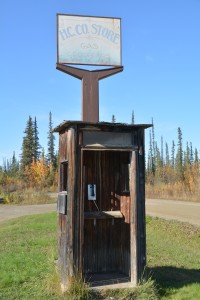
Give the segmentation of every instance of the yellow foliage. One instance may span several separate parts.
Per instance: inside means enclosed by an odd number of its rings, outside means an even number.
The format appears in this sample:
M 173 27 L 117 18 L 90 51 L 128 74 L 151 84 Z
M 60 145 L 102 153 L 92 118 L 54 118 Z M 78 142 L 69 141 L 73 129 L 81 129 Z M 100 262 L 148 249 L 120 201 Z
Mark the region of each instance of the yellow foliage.
M 31 186 L 43 186 L 48 176 L 49 172 L 49 170 L 45 163 L 44 158 L 43 156 L 41 160 L 33 161 L 32 162 L 30 166 L 26 166 L 25 169 L 25 174 L 27 178 L 30 185 Z

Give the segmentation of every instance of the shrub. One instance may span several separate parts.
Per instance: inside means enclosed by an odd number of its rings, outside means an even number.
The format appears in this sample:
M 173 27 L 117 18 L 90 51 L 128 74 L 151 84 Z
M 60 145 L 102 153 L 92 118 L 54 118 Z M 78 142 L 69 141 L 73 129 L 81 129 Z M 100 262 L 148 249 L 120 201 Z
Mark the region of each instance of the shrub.
M 37 192 L 33 190 L 25 190 L 21 191 L 17 191 L 9 193 L 2 193 L 2 198 L 4 198 L 6 204 L 35 204 L 48 203 L 55 202 L 47 193 L 41 192 Z

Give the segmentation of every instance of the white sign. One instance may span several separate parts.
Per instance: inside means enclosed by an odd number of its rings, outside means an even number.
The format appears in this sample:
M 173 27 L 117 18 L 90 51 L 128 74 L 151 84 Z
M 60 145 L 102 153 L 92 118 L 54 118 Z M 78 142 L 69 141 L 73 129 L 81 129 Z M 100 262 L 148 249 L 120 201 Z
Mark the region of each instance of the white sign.
M 91 65 L 114 66 L 121 66 L 121 19 L 117 18 L 94 17 L 67 15 L 57 15 L 57 62 L 62 64 L 80 64 Z

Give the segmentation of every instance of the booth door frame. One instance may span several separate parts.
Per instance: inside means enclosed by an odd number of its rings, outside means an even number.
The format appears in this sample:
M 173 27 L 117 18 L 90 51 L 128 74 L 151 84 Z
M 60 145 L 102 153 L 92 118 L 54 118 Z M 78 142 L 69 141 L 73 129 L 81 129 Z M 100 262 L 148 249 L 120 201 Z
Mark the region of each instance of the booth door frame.
M 122 149 L 122 151 L 131 151 L 130 176 L 130 282 L 137 286 L 138 280 L 138 222 L 138 218 L 141 218 L 138 215 L 138 209 L 137 207 L 139 199 L 139 167 L 138 169 L 139 160 L 138 156 L 139 154 L 137 150 Z M 84 195 L 84 176 L 83 155 L 84 151 L 121 151 L 120 149 L 105 149 L 97 148 L 93 149 L 89 148 L 81 148 L 81 187 L 80 208 L 80 212 L 82 212 L 80 215 L 80 229 L 81 227 L 80 234 L 80 256 L 82 260 L 80 267 L 83 275 L 84 272 L 83 258 L 84 236 Z

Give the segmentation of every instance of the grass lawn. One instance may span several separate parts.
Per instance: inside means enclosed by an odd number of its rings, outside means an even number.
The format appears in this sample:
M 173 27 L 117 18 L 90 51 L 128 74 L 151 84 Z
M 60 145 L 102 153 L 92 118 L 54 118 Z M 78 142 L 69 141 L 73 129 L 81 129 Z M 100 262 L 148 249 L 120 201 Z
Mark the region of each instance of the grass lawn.
M 200 299 L 200 228 L 184 223 L 172 221 L 167 221 L 159 219 L 153 219 L 147 216 L 147 260 L 148 268 L 150 272 L 158 285 L 161 299 L 186 300 L 196 300 Z
M 55 261 L 57 258 L 57 228 L 56 213 L 49 214 L 23 217 L 2 224 L 0 230 L 0 299 L 4 300 L 17 299 L 38 299 L 104 299 L 129 299 L 140 300 L 144 299 L 153 300 L 157 299 L 190 300 L 196 300 L 200 299 L 200 229 L 196 227 L 181 223 L 157 219 L 147 218 L 147 259 L 148 263 L 147 270 L 152 278 L 135 290 L 130 291 L 113 291 L 109 293 L 101 294 L 92 294 L 87 291 L 80 291 L 80 287 L 74 287 L 74 291 L 69 294 L 61 295 L 59 292 L 59 282 L 58 277 L 55 271 Z
M 56 222 L 56 213 L 51 214 L 22 217 L 14 220 L 12 220 L 0 226 L 0 234 L 0 299 L 43 299 L 45 287 L 45 279 L 48 273 L 51 274 L 53 267 L 52 263 L 56 257 L 56 243 L 57 239 Z

